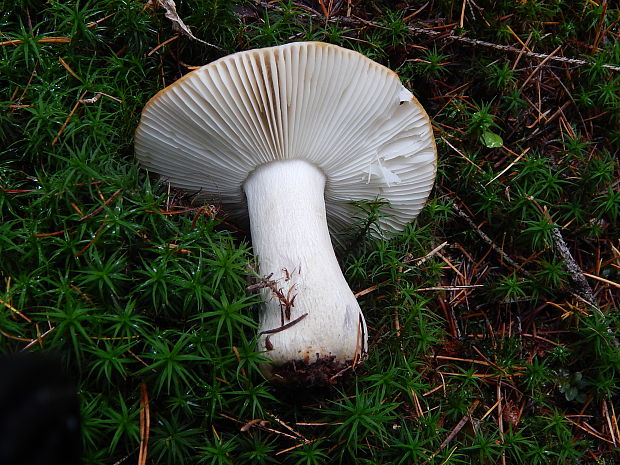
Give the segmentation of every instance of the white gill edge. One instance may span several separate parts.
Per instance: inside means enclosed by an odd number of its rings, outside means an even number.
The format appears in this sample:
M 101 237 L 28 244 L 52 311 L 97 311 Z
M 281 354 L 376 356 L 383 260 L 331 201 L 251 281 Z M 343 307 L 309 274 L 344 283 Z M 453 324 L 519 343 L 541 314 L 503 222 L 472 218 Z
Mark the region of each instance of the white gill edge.
M 337 47 L 303 42 L 282 47 L 244 52 L 225 57 L 188 75 L 181 85 L 174 85 L 151 103 L 144 113 L 142 123 L 136 135 L 136 154 L 144 166 L 160 174 L 173 185 L 192 191 L 211 192 L 213 200 L 228 204 L 238 203 L 239 214 L 244 210 L 241 184 L 256 165 L 274 160 L 302 158 L 314 163 L 328 175 L 326 192 L 327 212 L 332 228 L 346 227 L 353 211 L 349 201 L 380 197 L 390 201 L 394 216 L 383 223 L 388 230 L 399 230 L 419 212 L 431 188 L 435 172 L 435 155 L 430 124 L 409 91 L 401 85 L 395 74 L 356 53 Z

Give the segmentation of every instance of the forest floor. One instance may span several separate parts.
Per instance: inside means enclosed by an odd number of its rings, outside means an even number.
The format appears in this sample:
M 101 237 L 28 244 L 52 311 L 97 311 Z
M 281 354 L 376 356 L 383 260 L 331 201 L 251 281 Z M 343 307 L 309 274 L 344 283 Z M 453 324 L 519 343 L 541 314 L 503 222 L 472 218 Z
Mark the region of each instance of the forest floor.
M 59 352 L 76 381 L 81 405 L 85 464 L 388 464 L 619 464 L 620 356 L 618 344 L 620 285 L 620 14 L 616 4 L 605 0 L 373 1 L 351 0 L 273 1 L 177 0 L 175 17 L 168 0 L 0 1 L 0 351 L 5 352 L 53 350 Z M 265 360 L 255 347 L 260 298 L 246 288 L 254 277 L 249 234 L 226 220 L 226 211 L 192 204 L 188 197 L 140 169 L 133 155 L 133 136 L 143 107 L 150 97 L 191 70 L 233 52 L 303 40 L 323 41 L 354 49 L 397 72 L 431 116 L 439 155 L 436 185 L 421 215 L 399 235 L 379 239 L 373 232 L 378 218 L 390 212 L 378 202 L 361 203 L 358 240 L 340 257 L 342 268 L 367 318 L 370 348 L 368 358 L 339 384 L 319 389 L 280 389 L 264 379 L 258 367 Z

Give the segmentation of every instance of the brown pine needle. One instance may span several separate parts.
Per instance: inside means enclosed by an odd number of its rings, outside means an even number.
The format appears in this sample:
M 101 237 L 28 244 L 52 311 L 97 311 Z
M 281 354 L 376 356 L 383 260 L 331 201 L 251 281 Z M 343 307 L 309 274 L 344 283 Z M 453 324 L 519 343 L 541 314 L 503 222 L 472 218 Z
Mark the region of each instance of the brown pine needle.
M 38 43 L 54 43 L 67 44 L 71 42 L 71 39 L 67 37 L 46 37 L 37 40 Z M 24 43 L 24 41 L 20 39 L 15 39 L 17 40 L 12 40 L 0 42 L 0 46 L 13 45 L 19 45 Z
M 1 299 L 0 300 L 0 304 L 2 304 L 14 313 L 21 317 L 22 318 L 29 323 L 32 323 L 32 320 L 7 302 Z
M 57 328 L 53 327 L 52 327 L 44 333 L 29 342 L 22 350 L 22 351 L 26 351 L 27 350 L 34 345 L 38 343 L 42 343 L 43 339 L 49 334 Z
M 480 421 L 484 420 L 485 418 L 491 414 L 494 409 L 498 407 L 503 399 L 503 398 L 500 397 L 493 406 L 490 407 L 480 419 Z
M 457 424 L 452 430 L 436 451 L 429 457 L 432 459 L 440 453 L 456 436 L 462 429 L 467 423 L 467 422 L 471 420 L 471 416 L 481 401 L 475 400 L 473 404 L 468 409 L 468 411 Z M 428 461 L 423 462 L 425 465 Z
M 478 360 L 466 358 L 462 358 L 447 356 L 437 356 L 433 358 L 435 358 L 441 360 L 459 361 L 464 362 L 483 365 L 488 366 L 490 366 L 490 364 L 486 362 Z
M 584 275 L 590 278 L 594 279 L 612 286 L 620 289 L 620 284 L 592 274 L 585 272 L 583 272 Z
M 80 101 L 83 99 L 86 94 L 85 90 L 81 95 L 63 124 L 54 139 L 52 141 L 50 145 L 55 146 L 61 136 L 81 103 Z
M 148 392 L 146 384 L 142 383 L 140 387 L 141 396 L 140 401 L 140 443 L 139 450 L 138 465 L 146 465 L 148 454 L 148 444 L 150 433 L 150 412 Z
M 442 136 L 441 135 L 441 139 L 459 155 L 463 158 L 470 164 L 476 168 L 480 173 L 484 173 L 484 171 L 464 154 L 446 139 Z
M 66 62 L 62 57 L 59 57 L 59 61 L 64 68 L 75 78 L 80 81 L 82 81 L 82 80 L 77 74 Z

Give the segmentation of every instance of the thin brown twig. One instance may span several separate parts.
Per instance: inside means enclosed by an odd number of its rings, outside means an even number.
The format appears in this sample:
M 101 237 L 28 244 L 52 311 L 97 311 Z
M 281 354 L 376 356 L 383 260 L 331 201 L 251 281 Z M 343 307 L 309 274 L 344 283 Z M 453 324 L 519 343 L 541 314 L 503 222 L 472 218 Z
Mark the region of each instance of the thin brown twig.
M 612 342 L 616 348 L 620 348 L 620 344 L 608 322 L 604 314 L 598 305 L 591 288 L 581 268 L 573 257 L 571 253 L 558 228 L 551 228 L 551 234 L 556 250 L 564 262 L 565 267 L 569 274 L 576 288 L 575 290 L 580 297 L 590 304 L 602 320 L 607 332 L 612 336 Z
M 140 395 L 140 441 L 139 452 L 138 465 L 146 465 L 148 453 L 148 444 L 150 432 L 150 412 L 147 386 L 143 382 L 140 386 L 141 397 Z
M 256 424 L 256 427 L 262 430 L 270 432 L 286 437 L 295 441 L 298 441 L 300 438 L 291 434 L 271 428 L 270 428 L 260 422 Z M 247 424 L 247 421 L 242 421 L 228 415 L 224 413 L 219 413 L 220 416 L 240 424 Z
M 29 323 L 32 323 L 32 320 L 20 311 L 14 307 L 9 303 L 1 299 L 0 300 L 0 304 L 4 305 L 6 307 L 11 311 L 19 316 Z
M 86 95 L 87 91 L 83 91 L 83 92 L 74 106 L 66 119 L 59 130 L 57 134 L 54 138 L 50 144 L 54 147 L 62 135 L 68 124 L 77 110 L 81 102 L 85 95 Z
M 80 257 L 83 254 L 95 243 L 102 233 L 107 221 L 108 216 L 106 214 L 106 216 L 99 227 L 94 236 L 89 243 L 85 246 L 76 254 L 76 258 Z
M 34 345 L 38 343 L 42 343 L 43 339 L 50 333 L 56 329 L 55 327 L 52 327 L 44 333 L 39 336 L 31 341 L 21 350 L 25 351 Z
M 479 228 L 469 216 L 469 215 L 456 205 L 456 203 L 453 203 L 452 206 L 459 216 L 465 220 L 477 233 L 483 241 L 493 248 L 502 258 L 505 262 L 511 266 L 516 269 L 520 269 L 521 266 L 504 252 L 494 241 Z M 533 276 L 526 270 L 522 270 L 521 268 L 521 272 L 528 277 Z
M 264 288 L 270 289 L 272 293 L 279 301 L 281 316 L 281 324 L 284 325 L 284 321 L 290 320 L 292 307 L 294 307 L 294 303 L 297 296 L 295 293 L 293 296 L 293 292 L 296 288 L 295 284 L 290 286 L 286 295 L 284 293 L 282 289 L 278 287 L 277 281 L 271 279 L 273 272 L 271 274 L 260 279 L 258 283 L 246 287 L 246 290 L 251 291 Z M 281 270 L 285 273 L 285 281 L 290 281 L 290 272 L 286 269 Z
M 289 431 L 297 436 L 301 439 L 306 442 L 308 441 L 306 437 L 305 436 L 294 429 L 272 412 L 266 410 L 266 413 L 270 416 L 279 424 Z
M 36 43 L 53 43 L 66 44 L 71 42 L 71 39 L 67 37 L 44 37 L 46 38 L 37 39 Z M 18 39 L 14 39 L 16 40 L 12 40 L 0 42 L 0 46 L 13 45 L 19 45 L 24 43 L 24 40 Z
M 299 317 L 279 327 L 272 329 L 261 331 L 260 334 L 274 334 L 280 332 L 289 328 L 300 322 L 302 320 L 308 316 L 308 313 L 304 313 Z
M 19 341 L 24 342 L 29 342 L 32 340 L 30 339 L 12 335 L 0 329 L 0 334 L 10 339 Z
M 441 139 L 459 155 L 464 158 L 467 162 L 476 168 L 479 172 L 484 173 L 484 171 L 464 154 L 447 140 L 442 136 L 441 135 Z
M 104 202 L 101 206 L 98 207 L 90 213 L 83 216 L 78 220 L 82 222 L 95 216 L 101 212 L 105 207 L 106 206 L 116 198 L 123 190 L 122 188 L 119 188 L 106 200 Z
M 179 33 L 159 44 L 155 47 L 149 52 L 148 52 L 147 56 L 151 56 L 158 50 L 168 44 L 176 40 L 181 37 L 181 33 Z
M 544 65 L 547 61 L 551 60 L 560 49 L 563 45 L 560 45 L 543 59 L 530 74 L 526 79 L 521 86 L 521 90 L 525 87 L 534 76 Z
M 288 448 L 279 451 L 274 454 L 276 456 L 289 452 L 305 445 L 311 444 L 325 438 L 317 438 L 310 440 L 306 440 Z
M 479 400 L 475 400 L 473 404 L 468 409 L 468 411 L 457 424 L 452 430 L 443 442 L 442 442 L 437 451 L 434 452 L 430 457 L 431 460 L 441 452 L 449 443 L 462 429 L 467 423 L 467 422 L 471 420 L 471 416 L 475 409 L 476 409 L 480 402 Z M 424 461 L 422 465 L 425 465 L 429 461 Z
M 607 284 L 620 289 L 620 284 L 610 280 L 594 275 L 589 273 L 583 272 L 583 275 L 599 281 Z
M 407 26 L 410 33 L 424 35 L 434 38 L 444 40 L 450 40 L 473 46 L 488 48 L 504 52 L 513 53 L 532 58 L 579 66 L 589 65 L 590 61 L 560 56 L 551 56 L 549 54 L 533 52 L 509 45 L 502 45 L 489 42 L 452 33 L 446 35 L 445 31 L 439 31 L 428 28 L 413 26 Z M 386 27 L 375 22 L 366 20 L 352 16 L 336 16 L 329 18 L 328 22 L 334 22 L 349 25 L 358 25 L 362 24 L 373 27 L 386 29 Z M 259 0 L 252 0 L 261 7 L 278 11 L 282 11 L 282 8 L 275 5 L 265 3 Z M 613 64 L 603 64 L 602 67 L 613 71 L 620 71 L 620 66 Z M 310 16 L 319 16 L 312 13 Z

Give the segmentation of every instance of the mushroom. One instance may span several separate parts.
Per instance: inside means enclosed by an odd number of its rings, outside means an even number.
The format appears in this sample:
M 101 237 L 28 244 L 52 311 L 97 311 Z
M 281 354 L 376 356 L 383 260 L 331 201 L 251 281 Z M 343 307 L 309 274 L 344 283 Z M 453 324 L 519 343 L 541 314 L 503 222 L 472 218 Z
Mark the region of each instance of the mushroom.
M 354 51 L 319 42 L 301 42 L 231 54 L 191 72 L 155 95 L 145 106 L 135 139 L 135 154 L 143 167 L 156 173 L 178 188 L 199 193 L 204 200 L 217 202 L 234 217 L 249 216 L 252 243 L 264 281 L 264 307 L 259 323 L 258 347 L 274 362 L 265 369 L 270 378 L 297 381 L 331 382 L 337 374 L 360 361 L 367 351 L 367 328 L 360 306 L 343 276 L 331 242 L 340 243 L 339 233 L 351 226 L 355 213 L 354 201 L 381 198 L 391 203 L 390 215 L 379 220 L 383 231 L 399 231 L 418 214 L 431 190 L 436 170 L 436 149 L 429 117 L 393 71 Z

